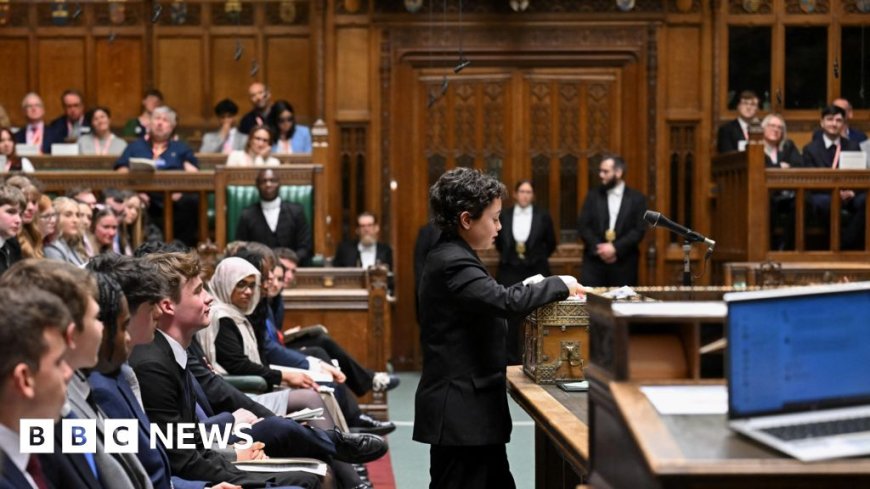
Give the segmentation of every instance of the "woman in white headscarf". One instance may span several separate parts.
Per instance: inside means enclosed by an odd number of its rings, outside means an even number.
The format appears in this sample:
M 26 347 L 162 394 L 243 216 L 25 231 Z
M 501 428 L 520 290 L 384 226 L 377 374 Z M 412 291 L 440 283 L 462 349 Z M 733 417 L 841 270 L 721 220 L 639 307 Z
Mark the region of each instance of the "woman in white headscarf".
M 209 289 L 215 299 L 211 307 L 211 325 L 197 334 L 208 360 L 220 375 L 253 375 L 263 377 L 270 389 L 275 386 L 297 384 L 299 374 L 273 369 L 263 364 L 261 351 L 257 333 L 245 316 L 253 311 L 259 301 L 261 273 L 246 260 L 234 256 L 223 260 L 218 264 L 209 285 Z M 254 398 L 279 415 L 307 407 L 323 407 L 323 403 L 315 389 L 317 384 L 311 381 L 308 389 L 289 390 L 280 389 Z M 326 430 L 335 426 L 330 418 L 324 423 L 311 423 Z

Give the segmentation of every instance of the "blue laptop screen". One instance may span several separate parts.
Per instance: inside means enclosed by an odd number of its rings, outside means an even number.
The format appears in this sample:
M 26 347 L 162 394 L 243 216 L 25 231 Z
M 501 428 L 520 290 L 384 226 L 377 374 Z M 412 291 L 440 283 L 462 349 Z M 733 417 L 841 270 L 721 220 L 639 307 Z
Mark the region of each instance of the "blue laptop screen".
M 870 397 L 870 290 L 853 291 L 735 301 L 728 304 L 728 350 L 729 414 L 732 418 L 779 412 L 785 412 L 856 403 L 866 403 Z

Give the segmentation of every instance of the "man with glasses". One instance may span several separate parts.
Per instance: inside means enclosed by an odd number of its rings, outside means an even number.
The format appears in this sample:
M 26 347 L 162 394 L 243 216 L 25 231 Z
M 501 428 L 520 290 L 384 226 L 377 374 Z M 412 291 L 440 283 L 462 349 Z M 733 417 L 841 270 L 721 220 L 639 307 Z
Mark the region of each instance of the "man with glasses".
M 27 145 L 35 147 L 42 154 L 46 154 L 50 152 L 51 139 L 46 137 L 46 132 L 48 128 L 44 121 L 45 110 L 43 102 L 41 98 L 38 94 L 32 92 L 25 95 L 22 101 L 22 111 L 27 121 L 26 126 L 18 131 L 15 135 L 15 140 L 18 145 Z
M 83 98 L 82 94 L 77 90 L 73 89 L 68 89 L 63 92 L 61 98 L 64 114 L 50 123 L 49 131 L 53 143 L 76 142 L 81 135 L 90 133 L 91 129 L 88 121 L 84 116 L 85 110 Z
M 750 90 L 744 90 L 740 95 L 737 110 L 738 115 L 737 119 L 728 122 L 719 127 L 717 142 L 717 152 L 724 153 L 736 151 L 744 151 L 748 140 L 748 130 L 750 122 L 757 116 L 759 105 L 759 98 L 757 94 Z

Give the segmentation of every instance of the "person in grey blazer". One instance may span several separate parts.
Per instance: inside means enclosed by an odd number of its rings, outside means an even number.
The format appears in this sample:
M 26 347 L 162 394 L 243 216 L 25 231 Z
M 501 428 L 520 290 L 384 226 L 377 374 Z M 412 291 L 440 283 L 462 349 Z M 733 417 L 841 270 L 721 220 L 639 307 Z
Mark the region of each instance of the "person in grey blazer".
M 236 126 L 236 117 L 238 113 L 238 107 L 230 98 L 219 101 L 214 110 L 221 124 L 220 130 L 204 134 L 199 152 L 202 153 L 217 153 L 228 154 L 235 150 L 244 150 L 247 142 L 248 136 L 240 132 Z
M 92 129 L 91 133 L 82 135 L 78 141 L 79 153 L 82 155 L 120 155 L 127 146 L 127 142 L 123 139 L 113 134 L 110 127 L 111 119 L 111 113 L 109 109 L 105 107 L 97 107 L 87 113 L 85 118 Z
M 79 249 L 82 237 L 79 227 L 79 213 L 78 204 L 72 199 L 65 197 L 57 197 L 53 203 L 55 211 L 58 215 L 58 237 L 44 247 L 45 258 L 67 262 L 82 268 L 86 263 L 85 253 Z

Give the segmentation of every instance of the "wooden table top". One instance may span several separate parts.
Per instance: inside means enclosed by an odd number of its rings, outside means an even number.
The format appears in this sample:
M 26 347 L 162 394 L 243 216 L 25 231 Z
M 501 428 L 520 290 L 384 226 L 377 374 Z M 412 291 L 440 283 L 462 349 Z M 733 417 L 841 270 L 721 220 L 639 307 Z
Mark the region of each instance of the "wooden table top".
M 588 399 L 588 393 L 568 393 L 553 385 L 538 385 L 524 374 L 521 366 L 512 366 L 507 369 L 508 390 L 513 398 L 534 420 L 537 428 L 543 431 L 559 448 L 567 460 L 578 473 L 587 473 L 589 460 Z

